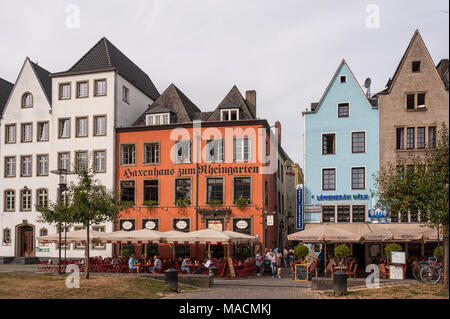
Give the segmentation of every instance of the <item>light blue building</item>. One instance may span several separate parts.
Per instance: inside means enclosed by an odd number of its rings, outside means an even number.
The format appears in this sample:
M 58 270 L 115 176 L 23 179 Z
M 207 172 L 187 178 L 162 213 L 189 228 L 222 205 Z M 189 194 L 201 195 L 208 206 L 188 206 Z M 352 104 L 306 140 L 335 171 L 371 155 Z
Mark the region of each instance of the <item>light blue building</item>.
M 374 188 L 374 174 L 378 172 L 379 162 L 379 118 L 376 100 L 368 99 L 356 79 L 345 60 L 343 59 L 319 102 L 311 104 L 311 110 L 302 113 L 305 121 L 304 148 L 304 211 L 305 223 L 355 223 L 370 222 L 368 212 L 377 203 L 377 198 L 372 198 L 371 192 Z

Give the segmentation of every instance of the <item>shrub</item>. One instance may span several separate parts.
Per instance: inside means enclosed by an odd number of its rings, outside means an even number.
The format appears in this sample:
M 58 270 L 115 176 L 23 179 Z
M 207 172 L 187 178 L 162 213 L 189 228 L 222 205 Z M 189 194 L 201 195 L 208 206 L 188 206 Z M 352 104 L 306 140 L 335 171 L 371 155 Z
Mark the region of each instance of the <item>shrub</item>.
M 392 244 L 388 244 L 385 248 L 385 252 L 388 259 L 389 261 L 391 258 L 391 252 L 394 251 L 403 251 L 402 247 L 398 244 L 394 243 L 390 243 Z
M 309 251 L 308 247 L 306 245 L 302 244 L 300 245 L 299 245 L 294 249 L 294 253 L 297 258 L 298 259 L 302 260 L 303 259 L 308 255 Z
M 240 197 L 240 198 L 234 200 L 234 204 L 237 206 L 241 208 L 247 206 L 249 203 L 249 199 Z
M 133 252 L 129 249 L 124 249 L 122 252 L 122 257 L 123 255 L 124 259 L 128 260 L 130 257 L 132 253 Z
M 188 199 L 179 199 L 176 201 L 176 205 L 180 207 L 184 207 L 190 205 L 190 200 Z
M 149 207 L 154 207 L 158 206 L 158 201 L 152 200 L 147 200 L 143 202 L 143 205 Z
M 340 259 L 351 256 L 350 249 L 346 244 L 342 244 L 335 247 L 334 251 L 334 255 Z
M 219 206 L 223 203 L 222 202 L 221 200 L 212 200 L 208 202 L 209 205 L 214 206 Z
M 439 246 L 435 248 L 433 252 L 433 256 L 439 260 L 439 261 L 443 261 L 443 246 Z M 439 252 L 439 257 L 438 255 Z

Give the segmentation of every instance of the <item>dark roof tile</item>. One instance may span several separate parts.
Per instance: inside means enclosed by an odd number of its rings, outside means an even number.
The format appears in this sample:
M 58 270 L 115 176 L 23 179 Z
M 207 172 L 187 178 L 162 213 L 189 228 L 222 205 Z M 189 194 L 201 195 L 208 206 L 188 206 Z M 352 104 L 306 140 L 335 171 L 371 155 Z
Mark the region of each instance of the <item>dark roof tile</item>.
M 145 94 L 154 100 L 158 98 L 160 94 L 147 74 L 144 72 L 133 62 L 108 40 L 104 37 L 96 44 L 77 62 L 68 71 L 56 73 L 53 75 L 66 75 L 90 72 L 104 71 L 109 70 L 116 69 L 118 73 L 135 86 Z
M 4 108 L 8 100 L 10 94 L 14 86 L 15 85 L 1 78 L 0 79 L 0 114 L 2 114 Z

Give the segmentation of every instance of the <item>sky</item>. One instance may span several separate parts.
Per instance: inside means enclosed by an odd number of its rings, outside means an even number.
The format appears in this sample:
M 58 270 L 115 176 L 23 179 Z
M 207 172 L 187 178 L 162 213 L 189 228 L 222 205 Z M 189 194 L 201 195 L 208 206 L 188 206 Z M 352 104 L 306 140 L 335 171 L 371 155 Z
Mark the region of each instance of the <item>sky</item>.
M 108 0 L 70 0 L 8 1 L 0 0 L 0 77 L 14 83 L 26 56 L 51 72 L 66 71 L 102 37 L 106 37 L 127 56 L 149 75 L 161 94 L 172 82 L 191 99 L 202 111 L 212 111 L 235 84 L 245 97 L 245 90 L 257 90 L 257 116 L 268 120 L 271 126 L 277 120 L 281 122 L 282 145 L 292 159 L 303 167 L 303 120 L 301 112 L 310 107 L 311 102 L 318 102 L 342 59 L 345 59 L 361 85 L 368 76 L 372 79 L 371 92 L 375 93 L 383 89 L 394 72 L 415 30 L 419 30 L 435 63 L 449 56 L 449 9 L 447 0 L 420 1 L 412 0 L 381 1 L 348 0 L 344 1 L 254 0 L 136 0 L 130 1 Z

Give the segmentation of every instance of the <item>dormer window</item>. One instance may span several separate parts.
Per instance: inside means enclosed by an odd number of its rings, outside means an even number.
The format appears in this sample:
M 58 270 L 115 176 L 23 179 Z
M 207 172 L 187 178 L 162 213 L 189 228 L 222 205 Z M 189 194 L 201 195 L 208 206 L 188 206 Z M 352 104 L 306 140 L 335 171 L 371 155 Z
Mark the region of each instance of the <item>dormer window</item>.
M 239 120 L 239 109 L 235 108 L 236 109 L 225 109 L 221 110 L 221 121 L 230 121 Z
M 147 114 L 146 117 L 146 125 L 150 126 L 155 125 L 161 125 L 170 124 L 170 114 L 168 113 L 162 113 L 158 114 Z
M 33 107 L 33 98 L 32 94 L 27 92 L 27 93 L 24 94 L 22 98 L 22 108 L 29 108 Z

